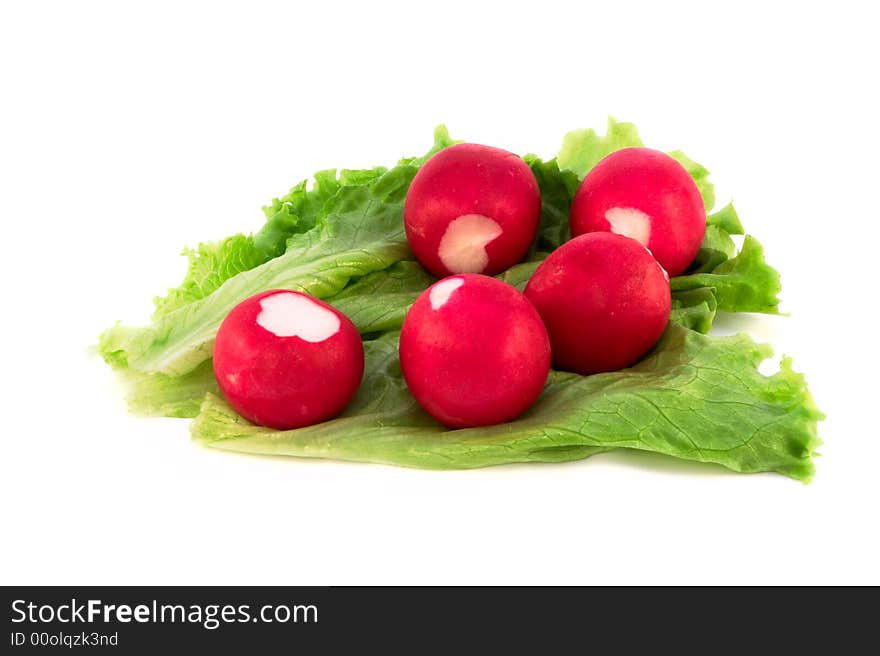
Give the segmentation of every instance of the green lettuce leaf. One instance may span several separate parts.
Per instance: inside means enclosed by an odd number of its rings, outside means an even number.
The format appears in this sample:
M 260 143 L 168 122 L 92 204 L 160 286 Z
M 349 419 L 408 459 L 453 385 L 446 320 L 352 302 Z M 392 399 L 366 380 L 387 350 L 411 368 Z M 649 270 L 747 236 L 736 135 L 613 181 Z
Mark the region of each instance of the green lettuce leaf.
M 188 269 L 184 280 L 177 288 L 169 289 L 164 297 L 154 298 L 155 309 L 153 317 L 158 318 L 171 312 L 176 309 L 205 297 L 221 286 L 225 281 L 243 271 L 251 269 L 267 261 L 269 257 L 254 246 L 254 239 L 251 235 L 237 234 L 219 241 L 201 243 L 194 249 L 185 249 L 182 254 L 188 258 Z
M 706 235 L 698 255 L 686 273 L 671 280 L 673 295 L 673 321 L 705 333 L 710 329 L 716 311 L 778 313 L 778 295 L 781 289 L 778 272 L 766 262 L 761 244 L 753 236 L 747 236 L 738 255 L 730 235 L 745 233 L 732 203 L 715 212 L 708 214 Z M 598 136 L 594 130 L 578 130 L 567 133 L 556 159 L 560 172 L 573 172 L 579 180 L 604 157 L 618 149 L 643 145 L 635 126 L 609 118 L 606 136 Z M 702 196 L 707 212 L 711 212 L 715 202 L 715 194 L 707 169 L 680 151 L 674 151 L 669 154 L 682 164 L 694 180 Z M 541 171 L 544 186 L 551 187 L 547 180 L 552 180 L 556 189 L 560 186 L 558 176 L 554 181 L 552 167 L 532 160 L 533 171 Z M 556 212 L 545 212 L 541 219 L 548 222 L 549 234 L 563 234 L 558 217 L 564 211 L 560 209 Z M 708 298 L 709 294 L 716 296 L 714 303 Z M 567 188 L 574 194 L 570 182 Z
M 354 186 L 341 189 L 328 204 L 325 215 L 312 231 L 291 237 L 289 248 L 283 255 L 229 279 L 213 293 L 160 317 L 150 326 L 133 334 L 126 329 L 125 339 L 119 339 L 116 327 L 100 338 L 99 349 L 104 353 L 123 349 L 128 366 L 141 372 L 175 375 L 185 374 L 210 357 L 216 331 L 226 314 L 243 299 L 267 289 L 282 288 L 304 292 L 319 298 L 325 298 L 340 292 L 351 279 L 385 268 L 409 256 L 401 218 L 405 192 L 416 170 L 412 165 L 394 168 L 370 186 Z
M 407 310 L 421 293 L 437 280 L 415 261 L 401 261 L 384 270 L 372 273 L 348 285 L 343 291 L 326 300 L 332 305 L 349 317 L 362 334 L 366 334 L 400 329 Z
M 157 314 L 152 324 L 141 329 L 115 325 L 99 338 L 99 351 L 109 363 L 145 373 L 180 375 L 188 373 L 210 357 L 215 333 L 225 315 L 240 301 L 258 292 L 274 288 L 294 289 L 321 298 L 328 298 L 342 291 L 349 281 L 386 268 L 410 256 L 403 229 L 402 214 L 406 191 L 419 165 L 431 154 L 453 142 L 443 126 L 435 130 L 435 144 L 425 157 L 405 159 L 390 171 L 346 171 L 339 177 L 340 185 L 323 204 L 313 228 L 306 232 L 292 234 L 287 239 L 284 253 L 257 266 L 233 275 L 205 296 Z M 319 174 L 316 189 L 331 185 L 330 177 Z
M 744 230 L 737 213 L 732 204 L 729 203 L 721 209 L 707 216 L 707 225 L 719 227 L 730 235 L 740 235 L 744 234 Z
M 776 312 L 780 277 L 765 261 L 760 243 L 748 235 L 739 254 L 730 235 L 744 232 L 731 204 L 707 217 L 707 230 L 700 252 L 685 275 L 671 279 L 673 306 L 668 332 L 647 358 L 629 370 L 587 377 L 553 371 L 541 399 L 521 419 L 499 426 L 448 432 L 425 414 L 406 390 L 397 361 L 396 334 L 410 305 L 435 279 L 410 258 L 402 229 L 402 205 L 411 178 L 429 155 L 452 143 L 442 125 L 427 156 L 400 160 L 397 167 L 319 172 L 311 186 L 303 182 L 266 208 L 267 224 L 254 236 L 236 235 L 193 251 L 187 280 L 160 302 L 152 325 L 141 329 L 115 325 L 100 338 L 100 353 L 121 374 L 133 413 L 197 418 L 193 426 L 194 438 L 210 446 L 247 452 L 335 458 L 434 468 L 468 468 L 508 462 L 554 462 L 581 458 L 614 448 L 641 449 L 688 459 L 716 463 L 738 471 L 776 471 L 805 481 L 811 477 L 818 413 L 801 378 L 784 359 L 780 373 L 761 377 L 756 367 L 770 352 L 742 335 L 731 338 L 706 338 L 718 310 Z M 296 431 L 274 431 L 248 424 L 220 400 L 210 361 L 213 337 L 227 310 L 252 293 L 279 287 L 301 290 L 327 300 L 350 317 L 366 339 L 367 372 L 357 397 L 340 418 Z M 580 178 L 600 159 L 617 148 L 642 144 L 633 125 L 610 120 L 606 137 L 589 130 L 569 132 L 557 159 L 545 162 L 532 155 L 525 156 L 543 192 L 539 234 L 525 261 L 496 276 L 521 289 L 546 255 L 568 239 L 568 212 Z M 674 152 L 695 179 L 706 201 L 715 199 L 706 168 Z
M 307 189 L 308 181 L 303 181 L 292 189 L 285 197 L 273 201 L 272 205 L 263 208 L 268 221 L 256 235 L 237 234 L 219 241 L 202 243 L 195 249 L 184 249 L 184 255 L 188 257 L 188 270 L 183 281 L 177 288 L 169 289 L 164 297 L 156 298 L 154 302 L 156 307 L 153 317 L 157 319 L 183 306 L 206 297 L 215 291 L 227 280 L 242 272 L 252 269 L 283 253 L 288 239 L 294 234 L 305 232 L 314 227 L 318 215 L 328 200 L 337 192 L 341 185 L 335 170 L 316 172 L 311 188 Z
M 756 312 L 772 314 L 778 313 L 778 295 L 781 290 L 781 286 L 778 272 L 766 262 L 762 245 L 753 237 L 747 234 L 740 252 L 735 256 L 720 263 L 709 272 L 698 272 L 672 278 L 670 282 L 673 293 L 701 288 L 711 288 L 716 297 L 718 310 L 730 312 Z
M 624 148 L 644 146 L 636 127 L 630 123 L 620 123 L 609 117 L 605 136 L 600 136 L 592 129 L 575 130 L 566 134 L 556 159 L 560 169 L 574 172 L 580 181 L 602 159 L 613 152 Z M 668 154 L 682 164 L 694 180 L 701 194 L 707 213 L 713 209 L 715 202 L 714 188 L 709 179 L 709 170 L 691 159 L 679 149 Z M 572 198 L 575 190 L 570 187 Z
M 184 418 L 196 417 L 207 393 L 220 394 L 213 370 L 212 360 L 207 360 L 190 372 L 179 376 L 169 376 L 158 373 L 149 374 L 125 369 L 117 370 L 118 378 L 125 389 L 127 406 L 131 413 L 140 416 L 158 416 Z
M 320 216 L 326 213 L 325 206 L 341 188 L 370 184 L 388 172 L 385 166 L 362 170 L 344 169 L 338 171 L 334 169 L 317 172 L 312 182 L 305 180 L 296 185 L 283 197 L 274 199 L 263 211 L 267 219 L 265 225 L 254 235 L 237 234 L 215 242 L 200 243 L 196 249 L 185 249 L 183 253 L 189 260 L 187 273 L 179 287 L 167 291 L 165 296 L 154 299 L 155 309 L 154 318 L 158 318 L 194 301 L 204 298 L 215 291 L 227 280 L 244 271 L 248 271 L 284 253 L 292 236 L 307 232 L 315 227 Z M 399 165 L 417 167 L 441 149 L 458 142 L 451 139 L 445 126 L 441 125 L 434 130 L 434 146 L 423 156 L 400 159 Z
M 712 327 L 717 311 L 717 301 L 715 295 L 711 289 L 704 287 L 700 287 L 690 290 L 672 292 L 672 308 L 670 318 L 670 322 L 698 332 L 704 334 L 708 334 Z
M 688 275 L 699 273 L 711 273 L 720 265 L 736 255 L 736 247 L 728 232 L 716 225 L 707 225 L 703 241 L 697 255 L 687 271 Z
M 560 169 L 556 160 L 543 161 L 534 155 L 527 155 L 523 158 L 529 165 L 538 182 L 542 201 L 542 210 L 538 233 L 532 249 L 526 259 L 531 260 L 536 259 L 538 253 L 549 253 L 570 239 L 569 220 L 571 200 L 578 184 L 578 179 L 572 171 Z
M 715 200 L 714 188 L 709 179 L 709 171 L 704 167 L 691 159 L 681 151 L 676 150 L 668 153 L 684 167 L 694 180 L 699 190 L 703 200 L 705 209 L 708 213 L 714 208 Z
M 399 330 L 408 309 L 422 291 L 436 280 L 414 261 L 401 261 L 384 270 L 377 271 L 352 282 L 339 293 L 326 300 L 351 319 L 362 335 Z M 184 417 L 196 417 L 201 400 L 207 392 L 218 392 L 209 361 L 192 372 L 181 376 L 141 373 L 127 369 L 122 372 L 123 381 L 129 391 L 127 398 L 132 412 L 138 414 Z M 673 285 L 682 287 L 672 293 L 672 310 L 670 322 L 703 333 L 709 333 L 718 308 L 714 290 L 697 282 L 690 285 L 683 285 L 674 278 Z M 522 290 L 542 259 L 517 265 L 495 277 Z M 118 327 L 104 335 L 108 358 L 121 358 L 116 367 L 125 367 L 124 349 L 111 344 L 111 338 L 123 336 L 125 343 L 139 335 L 140 329 Z M 724 274 L 715 274 L 714 282 L 729 290 L 740 284 L 726 279 Z
M 521 291 L 523 291 L 528 281 L 545 257 L 516 265 L 495 277 L 515 287 Z
M 517 462 L 554 462 L 577 459 L 615 448 L 637 449 L 718 465 L 740 472 L 777 472 L 806 482 L 814 475 L 813 454 L 819 443 L 815 426 L 820 417 L 802 378 L 785 359 L 779 372 L 767 378 L 756 367 L 771 354 L 769 347 L 757 345 L 747 336 L 712 338 L 672 325 L 651 355 L 631 369 L 586 377 L 553 371 L 540 400 L 518 420 L 496 426 L 447 431 L 420 409 L 406 389 L 397 360 L 397 333 L 389 333 L 366 344 L 367 366 L 365 380 L 354 402 L 341 417 L 321 424 L 289 431 L 278 431 L 255 426 L 239 416 L 218 396 L 208 395 L 192 427 L 193 438 L 206 446 L 249 453 L 337 459 L 439 469 L 470 468 Z
M 254 246 L 267 260 L 280 255 L 286 250 L 287 240 L 294 234 L 306 232 L 314 227 L 325 205 L 336 193 L 342 184 L 335 169 L 316 172 L 312 185 L 306 179 L 296 185 L 284 197 L 273 199 L 271 204 L 262 208 L 267 220 L 265 226 L 253 236 Z M 379 168 L 370 172 L 380 176 L 386 170 Z
M 601 159 L 614 152 L 623 148 L 644 146 L 635 124 L 618 122 L 609 116 L 605 136 L 601 137 L 592 129 L 581 129 L 568 132 L 564 138 L 556 159 L 560 169 L 572 171 L 580 181 Z M 575 190 L 571 189 L 569 193 L 573 196 Z
M 352 282 L 339 293 L 326 300 L 352 320 L 362 335 L 399 330 L 408 309 L 422 291 L 436 280 L 415 261 L 400 261 L 383 270 L 374 272 Z M 125 357 L 115 364 L 120 380 L 126 391 L 126 400 L 131 413 L 143 416 L 196 417 L 206 393 L 220 394 L 213 372 L 212 360 L 207 360 L 188 373 L 176 376 L 159 373 L 145 373 L 126 368 Z M 108 333 L 107 337 L 134 330 L 120 327 Z M 124 350 L 110 351 L 117 357 L 124 356 Z

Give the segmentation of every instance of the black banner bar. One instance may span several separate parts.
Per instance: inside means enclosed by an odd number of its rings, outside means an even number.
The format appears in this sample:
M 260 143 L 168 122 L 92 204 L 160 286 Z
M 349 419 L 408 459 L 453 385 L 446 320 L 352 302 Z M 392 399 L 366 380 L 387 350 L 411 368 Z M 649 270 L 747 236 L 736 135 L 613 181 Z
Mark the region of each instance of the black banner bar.
M 502 645 L 537 648 L 538 653 L 554 653 L 573 646 L 598 653 L 626 653 L 642 645 L 708 653 L 731 648 L 762 652 L 776 644 L 788 653 L 798 644 L 816 648 L 823 634 L 833 637 L 835 646 L 870 645 L 877 609 L 876 602 L 860 603 L 851 590 L 780 588 L 457 588 L 161 587 L 8 587 L 2 589 L 5 624 L 2 653 L 175 653 L 186 648 L 225 653 L 347 653 L 353 648 L 408 648 L 409 653 L 435 652 L 440 647 L 469 652 L 481 645 L 495 652 Z M 870 642 L 858 642 L 859 635 L 868 635 Z

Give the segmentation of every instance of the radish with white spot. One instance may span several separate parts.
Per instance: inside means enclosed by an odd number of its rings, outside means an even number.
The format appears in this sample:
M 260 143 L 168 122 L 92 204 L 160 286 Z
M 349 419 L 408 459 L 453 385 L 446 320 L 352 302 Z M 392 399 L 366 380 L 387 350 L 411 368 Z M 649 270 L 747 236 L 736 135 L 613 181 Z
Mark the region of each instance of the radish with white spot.
M 584 375 L 620 369 L 633 364 L 649 351 L 663 333 L 670 317 L 671 297 L 668 275 L 647 249 L 633 239 L 608 232 L 594 232 L 574 238 L 557 249 L 539 266 L 527 284 L 524 293 L 536 308 L 544 322 L 551 341 L 554 367 Z
M 596 231 L 608 231 L 633 238 L 647 248 L 672 277 L 683 273 L 693 261 L 701 245 L 706 227 L 706 213 L 701 195 L 694 181 L 681 164 L 665 153 L 647 148 L 627 148 L 612 153 L 599 162 L 586 176 L 579 187 L 573 200 L 570 217 L 571 234 L 575 236 Z
M 543 388 L 550 368 L 550 345 L 547 332 L 536 310 L 516 288 L 491 277 L 475 274 L 460 274 L 439 281 L 422 293 L 406 315 L 401 332 L 399 349 L 402 371 L 410 391 L 421 406 L 437 420 L 451 428 L 460 428 L 496 424 L 514 419 L 533 403 Z
M 326 303 L 302 293 L 285 290 L 271 290 L 250 297 L 232 309 L 220 326 L 214 345 L 213 363 L 215 375 L 223 396 L 238 413 L 254 423 L 277 429 L 290 429 L 309 425 L 329 419 L 341 412 L 357 391 L 364 369 L 364 350 L 358 331 L 347 317 Z
M 439 277 L 460 273 L 481 273 L 492 275 L 503 271 L 522 259 L 535 238 L 541 211 L 540 191 L 534 175 L 522 158 L 505 150 L 477 144 L 458 144 L 443 149 L 428 160 L 415 176 L 407 194 L 404 211 L 406 235 L 412 251 L 422 265 Z

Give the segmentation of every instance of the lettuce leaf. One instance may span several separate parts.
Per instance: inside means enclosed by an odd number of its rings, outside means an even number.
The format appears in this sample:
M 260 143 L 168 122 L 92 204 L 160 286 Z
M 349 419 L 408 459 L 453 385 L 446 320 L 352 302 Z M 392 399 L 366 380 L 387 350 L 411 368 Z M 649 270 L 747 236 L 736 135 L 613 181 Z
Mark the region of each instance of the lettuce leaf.
M 466 468 L 511 462 L 554 462 L 581 458 L 614 448 L 639 449 L 726 466 L 737 471 L 776 471 L 804 481 L 812 477 L 818 413 L 801 378 L 784 358 L 780 373 L 765 378 L 756 367 L 770 352 L 743 335 L 730 338 L 707 338 L 717 311 L 777 312 L 779 279 L 753 236 L 746 236 L 739 253 L 730 235 L 745 233 L 732 204 L 708 215 L 705 241 L 688 272 L 671 280 L 673 307 L 667 334 L 644 360 L 631 369 L 589 377 L 553 371 L 540 400 L 520 420 L 493 427 L 450 432 L 423 413 L 406 389 L 397 360 L 396 333 L 414 299 L 435 280 L 410 256 L 402 229 L 402 209 L 406 190 L 417 169 L 434 151 L 453 143 L 442 126 L 435 133 L 435 145 L 424 157 L 401 159 L 396 167 L 318 172 L 312 185 L 302 182 L 264 209 L 267 224 L 255 235 L 236 235 L 189 252 L 191 267 L 183 284 L 159 301 L 152 325 L 139 328 L 116 325 L 101 336 L 99 348 L 104 358 L 121 374 L 133 413 L 196 418 L 192 435 L 208 446 L 248 452 L 335 458 L 433 468 Z M 275 431 L 248 424 L 220 400 L 210 361 L 213 337 L 227 311 L 246 296 L 273 287 L 298 289 L 327 300 L 351 318 L 366 340 L 367 374 L 357 397 L 340 418 L 295 431 Z M 532 154 L 525 157 L 542 190 L 542 209 L 540 231 L 525 261 L 496 276 L 521 289 L 546 255 L 567 240 L 570 203 L 581 178 L 600 159 L 615 149 L 642 144 L 634 126 L 610 119 L 605 137 L 587 129 L 568 133 L 558 157 L 544 162 Z M 695 179 L 708 209 L 714 202 L 714 191 L 705 168 L 675 150 L 674 155 Z
M 544 162 L 534 155 L 527 155 L 523 158 L 529 165 L 538 182 L 542 201 L 542 210 L 538 233 L 532 249 L 526 259 L 528 260 L 541 259 L 539 253 L 547 254 L 570 239 L 569 220 L 571 202 L 579 182 L 574 172 L 560 169 L 556 159 Z
M 738 215 L 731 202 L 721 209 L 707 216 L 707 225 L 712 226 L 716 226 L 731 235 L 740 235 L 744 234 L 744 229 L 739 219 Z
M 609 116 L 605 136 L 600 136 L 592 129 L 582 129 L 569 132 L 564 138 L 557 157 L 559 168 L 573 172 L 580 181 L 601 159 L 614 152 L 624 148 L 644 146 L 636 127 L 630 123 L 621 123 Z M 709 179 L 709 171 L 679 150 L 668 153 L 685 168 L 694 180 L 701 194 L 707 213 L 713 209 L 715 202 L 714 188 Z M 571 190 L 572 197 L 575 190 Z
M 624 148 L 644 146 L 635 124 L 619 122 L 609 116 L 605 136 L 601 137 L 592 129 L 580 129 L 568 132 L 564 138 L 556 159 L 561 170 L 567 170 L 573 172 L 579 180 L 602 159 L 613 152 Z M 569 190 L 573 197 L 574 190 Z
M 679 325 L 703 334 L 708 334 L 712 327 L 718 307 L 717 300 L 713 291 L 705 287 L 700 287 L 690 290 L 677 291 L 672 293 L 672 306 L 670 318 L 670 323 Z
M 672 325 L 651 355 L 631 369 L 587 377 L 553 371 L 541 398 L 521 418 L 503 425 L 448 431 L 423 412 L 408 393 L 397 360 L 397 333 L 389 333 L 366 344 L 367 366 L 365 380 L 354 402 L 341 417 L 318 425 L 287 431 L 270 430 L 246 422 L 216 395 L 208 395 L 192 427 L 193 438 L 206 446 L 249 453 L 349 460 L 438 469 L 470 468 L 517 462 L 554 462 L 578 459 L 615 448 L 644 450 L 701 462 L 714 463 L 739 472 L 776 472 L 807 482 L 814 474 L 812 456 L 820 443 L 815 428 L 820 416 L 801 377 L 784 359 L 781 370 L 769 378 L 758 373 L 757 366 L 770 355 L 769 347 L 757 345 L 747 336 L 712 338 Z
M 415 261 L 401 261 L 384 270 L 370 274 L 347 286 L 343 291 L 326 300 L 332 305 L 350 318 L 361 333 L 366 334 L 400 329 L 406 312 L 419 295 L 429 286 L 437 280 Z
M 287 238 L 285 253 L 226 279 L 222 284 L 204 297 L 195 299 L 174 309 L 167 307 L 155 317 L 151 325 L 141 329 L 116 325 L 99 338 L 99 351 L 108 362 L 142 372 L 181 375 L 190 372 L 211 356 L 214 335 L 222 319 L 237 303 L 251 295 L 271 288 L 286 288 L 305 292 L 320 298 L 327 298 L 340 292 L 350 280 L 384 269 L 410 256 L 403 229 L 402 214 L 406 191 L 418 167 L 431 153 L 452 143 L 442 125 L 435 133 L 435 144 L 426 157 L 403 160 L 393 169 L 383 172 L 344 172 L 339 180 L 355 184 L 341 184 L 323 205 L 312 228 L 306 232 L 292 234 Z
M 178 376 L 170 376 L 159 373 L 150 374 L 124 369 L 117 370 L 118 377 L 126 393 L 126 399 L 129 412 L 138 416 L 157 416 L 183 418 L 191 418 L 196 416 L 207 393 L 220 394 L 213 370 L 212 360 L 207 360 L 188 373 Z
M 401 219 L 405 192 L 416 170 L 412 165 L 395 168 L 371 185 L 343 188 L 331 201 L 323 218 L 312 231 L 292 236 L 287 251 L 281 256 L 229 279 L 212 294 L 159 317 L 151 326 L 133 333 L 126 331 L 125 339 L 117 339 L 118 331 L 113 329 L 102 337 L 98 347 L 102 350 L 123 350 L 128 367 L 145 373 L 185 374 L 210 357 L 215 333 L 226 314 L 240 301 L 260 291 L 276 288 L 298 290 L 322 299 L 337 294 L 352 278 L 383 269 L 409 256 Z
M 716 225 L 707 225 L 703 241 L 697 255 L 686 272 L 689 275 L 700 273 L 710 273 L 721 264 L 736 255 L 736 246 L 728 232 Z
M 407 310 L 422 291 L 436 280 L 416 262 L 407 259 L 353 281 L 339 293 L 326 300 L 352 319 L 361 334 L 367 335 L 400 329 Z M 768 280 L 764 275 L 769 269 L 762 259 L 756 260 L 750 249 L 744 261 L 748 266 L 730 266 L 732 273 L 714 273 L 703 276 L 690 275 L 672 279 L 672 310 L 670 322 L 702 333 L 710 332 L 718 308 L 716 289 L 720 287 L 727 311 L 755 311 L 742 309 L 755 307 L 748 292 L 758 291 L 775 304 L 777 286 L 768 286 Z M 120 371 L 128 391 L 129 407 L 133 413 L 180 417 L 194 417 L 206 392 L 218 392 L 209 363 L 200 365 L 193 372 L 180 376 L 138 372 L 128 369 Z M 544 258 L 514 266 L 496 277 L 521 290 Z M 128 345 L 140 335 L 140 330 L 118 326 L 103 336 L 107 359 L 123 356 L 125 347 L 113 345 L 112 338 L 123 337 Z M 739 302 L 738 292 L 746 302 Z M 123 357 L 118 366 L 126 365 Z M 701 257 L 709 257 L 701 251 Z
M 673 293 L 701 288 L 710 288 L 716 297 L 719 310 L 731 312 L 755 312 L 773 314 L 778 313 L 778 295 L 781 290 L 779 273 L 766 262 L 762 245 L 752 235 L 747 235 L 740 252 L 732 258 L 723 260 L 708 272 L 700 271 L 672 278 L 670 282 Z M 707 231 L 707 239 L 712 239 Z M 719 251 L 714 251 L 716 257 Z
M 325 205 L 342 186 L 335 168 L 318 172 L 314 176 L 314 180 L 310 188 L 307 180 L 302 181 L 281 198 L 273 199 L 270 205 L 263 207 L 267 222 L 253 237 L 254 246 L 267 260 L 280 255 L 286 250 L 287 240 L 294 234 L 306 232 L 314 227 Z M 386 171 L 380 168 L 374 170 L 377 176 Z
M 200 365 L 210 357 L 213 334 L 228 309 L 248 295 L 273 286 L 300 289 L 326 299 L 352 318 L 361 333 L 371 337 L 383 331 L 399 329 L 408 307 L 434 279 L 410 259 L 399 227 L 403 195 L 414 172 L 434 151 L 453 143 L 443 125 L 435 131 L 435 144 L 425 156 L 400 160 L 396 169 L 330 170 L 317 173 L 311 191 L 302 183 L 264 209 L 269 221 L 255 237 L 234 236 L 221 243 L 222 255 L 213 259 L 205 250 L 190 270 L 190 286 L 178 289 L 180 307 L 173 309 L 169 299 L 148 328 L 114 327 L 101 336 L 99 348 L 105 359 L 124 374 L 133 411 L 179 415 L 194 414 L 201 394 L 216 388 L 213 379 L 189 375 L 191 370 L 209 371 Z M 755 241 L 738 260 L 728 231 L 743 232 L 734 208 L 729 206 L 710 216 L 705 243 L 687 276 L 673 280 L 673 322 L 704 333 L 709 331 L 717 310 L 773 311 L 779 278 L 766 264 Z M 540 260 L 568 239 L 568 216 L 571 199 L 579 183 L 577 171 L 561 168 L 557 160 L 542 161 L 532 154 L 525 157 L 537 178 L 543 196 L 540 231 L 526 261 L 497 276 L 522 290 Z M 592 130 L 569 133 L 560 160 L 583 168 L 617 147 L 640 143 L 635 127 L 610 120 L 607 137 L 597 137 Z M 282 240 L 284 253 L 254 267 L 248 258 L 257 242 L 277 248 Z M 708 185 L 705 168 L 692 162 L 688 166 Z M 304 234 L 295 230 L 311 226 Z
M 227 280 L 241 272 L 251 269 L 262 264 L 270 258 L 255 248 L 253 236 L 237 234 L 219 241 L 202 243 L 194 249 L 185 248 L 182 254 L 188 258 L 188 269 L 184 280 L 177 288 L 169 289 L 164 297 L 154 298 L 155 309 L 153 317 L 158 318 L 178 308 L 205 297 L 214 291 Z
M 164 297 L 156 298 L 154 302 L 156 307 L 153 318 L 157 319 L 183 306 L 204 298 L 219 288 L 223 283 L 241 272 L 250 270 L 283 253 L 288 239 L 294 234 L 305 232 L 314 227 L 318 215 L 326 203 L 341 187 L 335 170 L 316 172 L 311 189 L 307 189 L 308 181 L 303 181 L 295 187 L 282 199 L 275 199 L 271 205 L 263 208 L 268 221 L 256 235 L 237 234 L 219 241 L 202 243 L 195 249 L 185 249 L 183 254 L 188 257 L 188 270 L 184 279 L 177 288 L 169 289 Z
M 370 184 L 388 172 L 386 167 L 375 167 L 371 169 L 332 169 L 316 172 L 312 182 L 303 180 L 282 197 L 275 199 L 263 208 L 266 224 L 254 235 L 237 234 L 218 241 L 201 243 L 194 249 L 184 249 L 183 254 L 189 259 L 187 272 L 179 287 L 167 291 L 165 296 L 155 298 L 155 320 L 181 307 L 210 295 L 226 281 L 240 273 L 254 268 L 284 253 L 293 235 L 305 233 L 314 228 L 320 216 L 326 213 L 325 205 L 344 187 Z M 435 129 L 433 146 L 424 156 L 401 159 L 399 166 L 419 166 L 438 150 L 457 142 L 451 139 L 445 126 L 441 125 Z
M 714 187 L 709 179 L 709 171 L 679 150 L 669 154 L 682 164 L 694 180 L 702 196 L 708 214 L 706 235 L 697 257 L 686 273 L 671 280 L 673 295 L 673 321 L 705 333 L 709 330 L 716 311 L 778 313 L 778 295 L 781 290 L 778 272 L 766 262 L 762 245 L 753 236 L 747 236 L 738 255 L 731 235 L 745 233 L 732 203 L 711 214 L 715 201 Z M 593 130 L 578 130 L 567 133 L 557 157 L 558 175 L 571 171 L 581 180 L 596 163 L 616 149 L 643 146 L 635 126 L 609 118 L 605 137 L 601 137 Z M 553 179 L 552 167 L 531 161 L 532 170 L 539 169 L 545 178 Z M 715 297 L 714 303 L 707 297 L 711 292 Z M 553 187 L 558 189 L 560 182 L 557 178 Z M 545 179 L 544 186 L 552 187 Z M 556 235 L 561 230 L 556 226 Z
M 668 153 L 684 167 L 694 180 L 703 200 L 705 210 L 709 212 L 714 208 L 715 200 L 714 188 L 712 184 L 709 180 L 709 171 L 704 167 L 691 159 L 681 151 L 678 150 Z

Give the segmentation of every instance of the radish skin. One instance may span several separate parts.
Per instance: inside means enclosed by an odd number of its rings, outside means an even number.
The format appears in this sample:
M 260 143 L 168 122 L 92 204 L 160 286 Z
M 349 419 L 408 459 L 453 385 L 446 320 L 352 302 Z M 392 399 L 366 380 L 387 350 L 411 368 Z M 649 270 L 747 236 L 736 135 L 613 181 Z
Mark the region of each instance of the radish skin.
M 493 276 L 522 260 L 535 238 L 541 211 L 540 191 L 534 175 L 523 159 L 508 151 L 477 144 L 458 144 L 444 149 L 428 160 L 415 176 L 407 194 L 404 211 L 405 230 L 411 250 L 422 265 L 438 277 L 461 273 L 482 273 Z
M 215 376 L 223 396 L 238 413 L 254 423 L 277 429 L 290 429 L 314 424 L 334 417 L 348 404 L 358 389 L 364 369 L 364 350 L 358 331 L 347 317 L 326 303 L 302 293 L 285 290 L 271 290 L 248 298 L 233 309 L 221 324 L 215 341 L 213 363 Z
M 632 238 L 647 247 L 671 277 L 682 274 L 693 261 L 701 245 L 706 230 L 706 214 L 702 198 L 694 181 L 681 164 L 665 153 L 647 148 L 627 148 L 612 153 L 599 162 L 584 178 L 573 199 L 570 217 L 571 234 L 577 236 L 596 231 L 608 231 Z
M 632 365 L 648 352 L 665 330 L 671 312 L 671 293 L 667 274 L 646 248 L 633 239 L 608 232 L 593 232 L 574 238 L 553 252 L 537 269 L 526 286 L 524 294 L 534 304 L 546 326 L 551 341 L 554 368 L 585 374 L 617 370 Z
M 422 293 L 406 315 L 400 337 L 400 358 L 403 375 L 411 392 L 420 405 L 437 420 L 452 429 L 495 424 L 515 419 L 533 403 L 543 388 L 550 368 L 550 345 L 546 330 L 536 310 L 517 289 L 496 279 L 478 274 L 461 274 L 440 280 Z

